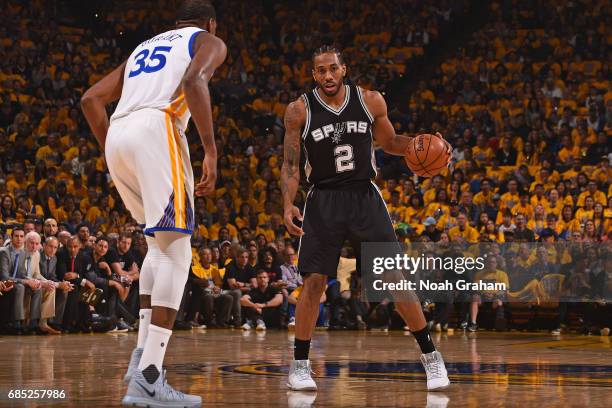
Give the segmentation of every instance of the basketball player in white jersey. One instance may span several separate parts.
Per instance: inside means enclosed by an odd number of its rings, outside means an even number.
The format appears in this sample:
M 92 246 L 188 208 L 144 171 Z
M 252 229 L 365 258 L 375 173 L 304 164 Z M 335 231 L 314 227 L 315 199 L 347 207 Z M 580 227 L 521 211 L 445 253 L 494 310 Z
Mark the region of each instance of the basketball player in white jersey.
M 215 36 L 216 14 L 210 2 L 202 0 L 185 0 L 178 10 L 176 28 L 140 43 L 124 63 L 88 90 L 81 100 L 83 112 L 96 138 L 104 150 L 111 177 L 126 206 L 137 221 L 145 225 L 144 231 L 147 236 L 148 250 L 140 276 L 140 316 L 137 348 L 133 352 L 125 379 L 130 382 L 123 404 L 154 407 L 200 406 L 202 398 L 177 392 L 165 382 L 162 364 L 188 274 L 191 257 L 190 239 L 193 229 L 194 183 L 187 142 L 184 131 L 192 114 L 205 151 L 203 179 L 194 187 L 197 195 L 213 193 L 216 179 L 217 154 L 214 141 L 212 116 L 208 82 L 216 69 L 225 59 L 227 50 L 223 41 Z M 119 99 L 119 103 L 109 122 L 104 106 Z

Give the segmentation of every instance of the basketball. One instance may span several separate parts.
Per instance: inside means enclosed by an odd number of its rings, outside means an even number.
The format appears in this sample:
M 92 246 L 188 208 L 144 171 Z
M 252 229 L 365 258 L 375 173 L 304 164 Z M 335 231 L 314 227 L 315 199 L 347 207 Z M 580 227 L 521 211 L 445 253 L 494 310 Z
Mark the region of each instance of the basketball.
M 413 143 L 409 144 L 405 154 L 405 160 L 407 165 L 414 174 L 424 177 L 432 177 L 440 173 L 447 165 L 451 152 L 450 146 L 441 136 L 429 134 L 422 134 L 417 136 L 413 139 Z

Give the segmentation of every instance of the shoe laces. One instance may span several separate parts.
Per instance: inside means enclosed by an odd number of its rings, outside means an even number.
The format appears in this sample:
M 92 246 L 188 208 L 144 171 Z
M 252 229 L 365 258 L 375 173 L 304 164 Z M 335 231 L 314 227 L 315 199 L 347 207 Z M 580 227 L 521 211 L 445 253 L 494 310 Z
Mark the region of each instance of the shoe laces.
M 312 373 L 313 375 L 314 373 L 315 372 L 311 370 L 309 365 L 306 363 L 302 363 L 304 364 L 298 364 L 296 367 L 295 371 L 295 375 L 301 380 L 306 380 L 310 378 Z
M 185 394 L 175 389 L 167 383 L 166 375 L 166 371 L 164 368 L 162 378 L 162 385 L 171 399 L 185 399 Z
M 438 378 L 442 376 L 441 369 L 442 365 L 439 360 L 435 355 L 424 357 L 426 370 L 429 378 Z

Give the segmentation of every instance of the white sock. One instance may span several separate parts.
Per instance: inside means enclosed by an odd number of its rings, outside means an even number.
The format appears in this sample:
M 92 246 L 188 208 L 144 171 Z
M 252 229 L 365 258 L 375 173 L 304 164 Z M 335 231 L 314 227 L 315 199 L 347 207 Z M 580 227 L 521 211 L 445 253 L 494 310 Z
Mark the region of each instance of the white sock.
M 145 342 L 142 356 L 138 368 L 141 371 L 148 367 L 152 364 L 156 366 L 157 369 L 161 374 L 162 370 L 162 366 L 169 339 L 173 331 L 151 324 L 150 323 L 148 330 L 148 334 Z
M 138 336 L 137 348 L 144 348 L 146 339 L 148 334 L 150 322 L 151 322 L 152 309 L 140 309 L 139 313 L 139 317 Z

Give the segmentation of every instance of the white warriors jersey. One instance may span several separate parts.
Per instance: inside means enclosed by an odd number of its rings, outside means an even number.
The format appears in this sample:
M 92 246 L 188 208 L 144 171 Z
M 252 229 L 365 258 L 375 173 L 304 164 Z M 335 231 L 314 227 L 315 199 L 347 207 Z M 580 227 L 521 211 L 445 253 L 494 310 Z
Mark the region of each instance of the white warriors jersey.
M 194 54 L 193 46 L 197 34 L 205 30 L 195 27 L 186 27 L 165 32 L 145 41 L 138 45 L 128 58 L 125 68 L 122 94 L 116 109 L 112 116 L 111 121 L 127 115 L 135 111 L 145 108 L 159 109 L 168 113 L 172 116 L 176 126 L 184 130 L 191 116 L 183 92 L 179 88 L 185 72 Z

